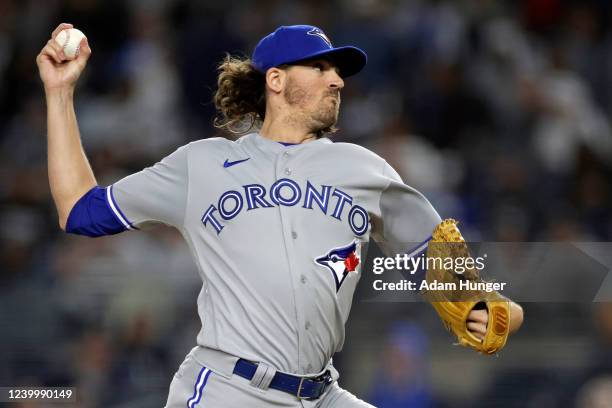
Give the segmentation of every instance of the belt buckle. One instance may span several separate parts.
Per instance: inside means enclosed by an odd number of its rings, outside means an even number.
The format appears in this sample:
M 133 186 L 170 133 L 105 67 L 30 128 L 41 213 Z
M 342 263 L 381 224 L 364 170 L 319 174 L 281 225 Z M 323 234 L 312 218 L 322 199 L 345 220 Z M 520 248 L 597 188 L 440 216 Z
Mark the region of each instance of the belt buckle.
M 320 376 L 315 378 L 311 378 L 301 377 L 296 396 L 297 396 L 298 400 L 310 400 L 319 398 L 325 391 L 328 386 L 334 382 L 329 370 Z M 323 387 L 319 396 L 315 397 L 305 397 L 301 396 L 301 392 L 303 388 L 303 381 L 308 380 L 316 382 L 322 382 L 324 383 Z
M 301 400 L 305 398 L 301 396 L 301 394 L 303 383 L 305 379 L 305 377 L 301 377 L 299 384 L 298 389 L 296 396 L 297 396 L 298 400 Z
M 334 381 L 331 375 L 330 370 L 326 370 L 325 372 L 318 377 L 317 376 L 314 380 L 318 382 L 324 382 L 327 384 L 328 384 Z

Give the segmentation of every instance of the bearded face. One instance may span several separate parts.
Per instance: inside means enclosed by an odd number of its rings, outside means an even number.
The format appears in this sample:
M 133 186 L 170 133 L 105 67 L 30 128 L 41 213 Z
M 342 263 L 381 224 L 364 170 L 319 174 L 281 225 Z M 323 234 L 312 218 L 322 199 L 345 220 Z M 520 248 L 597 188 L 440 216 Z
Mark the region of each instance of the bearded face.
M 292 119 L 298 120 L 314 132 L 329 129 L 337 123 L 341 99 L 340 94 L 341 86 L 329 86 L 330 81 L 342 82 L 336 72 L 331 73 L 321 68 L 319 64 L 297 66 L 289 73 L 283 94 L 286 102 L 292 109 Z

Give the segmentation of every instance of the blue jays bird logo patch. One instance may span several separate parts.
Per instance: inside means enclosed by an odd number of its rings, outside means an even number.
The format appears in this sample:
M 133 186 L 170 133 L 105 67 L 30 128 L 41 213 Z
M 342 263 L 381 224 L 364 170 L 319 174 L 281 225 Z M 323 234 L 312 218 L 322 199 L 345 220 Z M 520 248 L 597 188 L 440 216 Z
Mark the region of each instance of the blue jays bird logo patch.
M 345 246 L 334 248 L 329 251 L 325 254 L 315 259 L 315 263 L 325 267 L 331 272 L 336 284 L 336 292 L 338 292 L 342 284 L 349 273 L 358 273 L 358 268 L 361 258 L 361 242 L 356 239 L 353 242 Z
M 330 47 L 332 47 L 332 45 L 331 41 L 326 35 L 323 31 L 318 28 L 314 28 L 307 32 L 308 35 L 312 35 L 317 36 L 324 40 L 328 45 Z

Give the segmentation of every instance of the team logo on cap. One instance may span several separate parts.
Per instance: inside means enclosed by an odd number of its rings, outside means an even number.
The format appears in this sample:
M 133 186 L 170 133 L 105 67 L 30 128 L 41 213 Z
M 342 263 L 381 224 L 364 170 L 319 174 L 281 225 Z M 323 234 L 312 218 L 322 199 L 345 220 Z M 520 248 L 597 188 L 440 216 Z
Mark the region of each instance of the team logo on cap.
M 356 239 L 348 245 L 332 249 L 326 253 L 326 254 L 315 259 L 315 263 L 330 270 L 335 281 L 336 287 L 336 293 L 350 272 L 358 273 L 358 267 L 360 263 L 361 242 Z
M 323 31 L 318 28 L 314 28 L 307 32 L 308 36 L 309 35 L 317 36 L 321 38 L 326 42 L 329 47 L 332 47 L 332 44 L 330 40 Z

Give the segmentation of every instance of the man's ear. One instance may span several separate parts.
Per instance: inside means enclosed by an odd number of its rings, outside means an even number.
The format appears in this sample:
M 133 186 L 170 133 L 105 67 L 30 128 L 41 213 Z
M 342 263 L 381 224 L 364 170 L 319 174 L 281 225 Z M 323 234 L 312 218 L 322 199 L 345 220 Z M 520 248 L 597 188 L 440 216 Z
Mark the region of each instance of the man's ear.
M 285 70 L 274 67 L 269 69 L 266 73 L 266 82 L 267 86 L 273 93 L 279 93 L 284 89 L 287 73 Z

